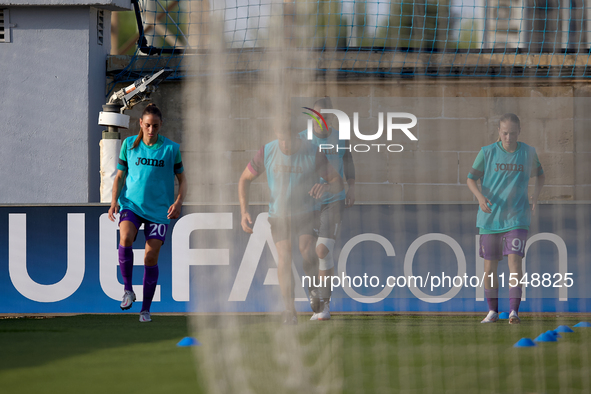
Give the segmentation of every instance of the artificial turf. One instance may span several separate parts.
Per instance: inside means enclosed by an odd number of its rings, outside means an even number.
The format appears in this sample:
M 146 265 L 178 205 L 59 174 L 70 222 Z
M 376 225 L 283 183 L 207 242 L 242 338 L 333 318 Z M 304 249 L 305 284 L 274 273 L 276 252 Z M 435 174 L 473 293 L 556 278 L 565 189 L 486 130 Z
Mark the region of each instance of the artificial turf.
M 557 343 L 541 343 L 533 348 L 513 348 L 514 344 L 522 337 L 534 338 L 543 332 L 563 324 L 571 326 L 583 320 L 590 321 L 589 315 L 549 316 L 523 316 L 521 325 L 508 325 L 506 320 L 491 324 L 479 324 L 482 316 L 386 315 L 336 315 L 328 322 L 308 322 L 309 315 L 301 315 L 298 327 L 281 326 L 276 315 L 206 316 L 153 316 L 153 323 L 139 324 L 136 315 L 85 315 L 39 319 L 34 318 L 0 319 L 0 393 L 7 393 L 271 393 L 379 393 L 406 392 L 456 393 L 591 392 L 591 328 L 574 328 L 575 332 L 562 334 Z M 196 347 L 176 347 L 177 342 L 189 335 L 196 337 L 202 344 Z
M 176 347 L 177 342 L 187 335 L 187 318 L 183 316 L 171 316 L 153 317 L 154 323 L 140 324 L 136 315 L 84 315 L 43 319 L 0 319 L 0 393 L 165 393 L 170 392 L 185 393 L 197 386 L 194 358 L 190 348 Z

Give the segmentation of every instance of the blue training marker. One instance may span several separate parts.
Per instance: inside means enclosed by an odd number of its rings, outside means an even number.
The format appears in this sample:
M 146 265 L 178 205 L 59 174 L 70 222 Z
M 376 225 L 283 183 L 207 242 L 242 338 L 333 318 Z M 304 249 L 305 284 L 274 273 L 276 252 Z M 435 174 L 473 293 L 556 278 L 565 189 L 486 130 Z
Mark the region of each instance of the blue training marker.
M 561 325 L 554 330 L 557 332 L 561 332 L 570 333 L 574 332 L 571 328 L 565 325 Z
M 177 345 L 177 346 L 182 347 L 195 346 L 199 346 L 201 345 L 199 341 L 196 339 L 192 337 L 184 337 Z
M 579 322 L 579 323 L 573 326 L 574 327 L 591 327 L 591 323 L 587 322 Z
M 500 318 L 498 319 L 508 319 L 509 317 L 509 313 L 505 312 L 501 312 L 503 313 L 500 313 L 498 317 Z
M 545 332 L 541 334 L 533 341 L 538 342 L 557 342 L 557 338 L 553 335 Z
M 536 343 L 529 338 L 522 338 L 516 344 L 515 343 L 513 347 L 533 347 L 537 346 Z
M 546 333 L 553 336 L 558 339 L 558 338 L 562 338 L 562 336 L 557 332 L 553 330 L 550 330 L 546 331 Z

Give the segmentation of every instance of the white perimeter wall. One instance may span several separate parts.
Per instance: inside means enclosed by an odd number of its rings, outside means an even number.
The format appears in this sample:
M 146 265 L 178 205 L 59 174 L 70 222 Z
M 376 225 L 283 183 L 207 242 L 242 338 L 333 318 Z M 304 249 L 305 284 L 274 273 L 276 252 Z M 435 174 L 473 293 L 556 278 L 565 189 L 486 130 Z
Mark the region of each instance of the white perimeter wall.
M 105 99 L 105 80 L 106 58 L 110 50 L 110 11 L 104 10 L 104 39 L 102 47 L 97 42 L 97 9 L 90 7 L 22 7 L 9 6 L 10 23 L 14 24 L 11 43 L 0 43 L 0 134 L 2 138 L 0 146 L 0 203 L 72 203 L 95 202 L 99 200 L 99 142 L 103 127 L 97 126 L 98 114 Z

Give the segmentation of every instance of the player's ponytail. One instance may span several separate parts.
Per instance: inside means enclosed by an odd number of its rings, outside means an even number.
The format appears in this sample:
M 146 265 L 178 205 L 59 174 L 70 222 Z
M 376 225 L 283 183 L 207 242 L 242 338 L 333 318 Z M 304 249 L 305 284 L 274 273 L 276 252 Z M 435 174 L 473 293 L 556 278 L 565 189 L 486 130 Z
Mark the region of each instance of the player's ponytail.
M 161 121 L 163 120 L 161 111 L 160 110 L 154 103 L 149 103 L 144 109 L 142 113 L 140 118 L 143 119 L 144 116 L 148 114 L 158 116 Z M 140 130 L 131 148 L 132 149 L 134 149 L 139 145 L 143 138 L 143 131 L 140 126 Z
M 518 128 L 520 131 L 520 120 L 518 116 L 512 113 L 506 113 L 500 118 L 499 123 L 499 129 L 502 122 L 509 121 L 513 122 Z M 501 141 L 501 137 L 499 136 L 497 140 L 497 142 Z

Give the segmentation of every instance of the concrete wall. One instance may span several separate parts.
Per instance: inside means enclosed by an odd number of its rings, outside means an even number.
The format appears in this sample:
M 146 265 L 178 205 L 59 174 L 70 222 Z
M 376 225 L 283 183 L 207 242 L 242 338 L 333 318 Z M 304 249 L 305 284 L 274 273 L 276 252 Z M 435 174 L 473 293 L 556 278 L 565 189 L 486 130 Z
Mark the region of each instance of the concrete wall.
M 520 116 L 522 123 L 521 140 L 535 147 L 546 174 L 546 183 L 540 200 L 591 200 L 591 133 L 588 128 L 591 104 L 591 87 L 586 81 L 512 80 L 419 80 L 374 80 L 330 82 L 321 81 L 293 86 L 291 98 L 332 96 L 336 106 L 347 113 L 360 112 L 360 130 L 367 134 L 377 131 L 377 112 L 411 112 L 419 118 L 417 127 L 413 129 L 419 140 L 414 143 L 403 137 L 391 142 L 403 144 L 405 150 L 400 153 L 353 153 L 357 172 L 357 201 L 361 203 L 416 201 L 475 201 L 466 184 L 466 176 L 480 148 L 497 140 L 498 117 L 507 112 L 514 112 Z M 227 108 L 213 123 L 220 127 L 204 128 L 211 120 L 199 119 L 199 111 L 183 111 L 183 102 L 205 103 L 213 99 L 191 87 L 191 80 L 161 84 L 153 99 L 162 109 L 166 119 L 163 133 L 182 143 L 184 162 L 191 186 L 188 203 L 237 203 L 237 182 L 242 171 L 261 145 L 273 139 L 273 115 L 262 92 L 269 87 L 249 81 L 235 81 L 229 84 Z M 251 202 L 268 202 L 266 180 L 263 175 L 251 188 Z M 306 127 L 305 116 L 294 115 L 296 127 L 302 130 Z M 142 105 L 132 111 L 134 126 Z M 124 135 L 137 134 L 136 125 Z M 352 144 L 365 142 L 352 139 Z
M 12 39 L 10 43 L 0 43 L 0 100 L 2 107 L 0 114 L 0 132 L 4 141 L 0 148 L 0 203 L 81 203 L 99 201 L 99 144 L 102 128 L 97 125 L 98 114 L 105 100 L 106 58 L 110 51 L 110 11 L 104 10 L 104 38 L 102 46 L 97 42 L 97 8 L 86 6 L 62 6 L 58 7 L 40 6 L 13 6 L 4 1 L 0 6 L 9 9 L 12 28 Z M 105 1 L 103 5 L 116 8 L 112 1 Z
M 3 88 L 0 92 L 1 100 L 4 104 L 0 123 L 6 143 L 0 147 L 0 165 L 3 169 L 0 181 L 5 186 L 0 194 L 0 202 L 6 203 L 21 202 L 27 203 L 50 202 L 89 202 L 93 193 L 88 190 L 90 163 L 99 159 L 89 157 L 89 117 L 101 109 L 89 101 L 89 77 L 92 68 L 99 66 L 99 58 L 92 58 L 89 47 L 96 46 L 96 38 L 90 36 L 90 25 L 96 21 L 96 10 L 75 7 L 59 8 L 31 8 L 12 7 L 10 11 L 11 21 L 19 26 L 12 31 L 12 43 L 2 45 L 0 64 L 3 72 L 0 78 Z M 103 57 L 108 55 L 108 40 L 103 52 Z M 96 126 L 93 131 L 100 136 L 100 128 Z

